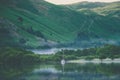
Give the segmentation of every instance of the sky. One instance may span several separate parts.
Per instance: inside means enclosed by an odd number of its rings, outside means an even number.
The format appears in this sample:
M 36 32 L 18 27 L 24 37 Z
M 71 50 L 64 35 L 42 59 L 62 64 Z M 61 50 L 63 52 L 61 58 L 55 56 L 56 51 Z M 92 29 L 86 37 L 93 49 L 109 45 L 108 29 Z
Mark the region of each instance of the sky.
M 80 2 L 84 1 L 95 2 L 109 2 L 120 1 L 120 0 L 44 0 L 50 2 L 51 2 L 51 3 L 59 5 L 60 4 L 70 4 Z

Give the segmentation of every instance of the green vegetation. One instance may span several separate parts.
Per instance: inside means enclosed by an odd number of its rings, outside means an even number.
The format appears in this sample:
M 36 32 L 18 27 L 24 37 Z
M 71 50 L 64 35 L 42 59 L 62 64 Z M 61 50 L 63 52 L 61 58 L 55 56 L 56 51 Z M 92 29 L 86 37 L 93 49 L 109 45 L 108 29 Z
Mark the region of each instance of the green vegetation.
M 89 60 L 97 58 L 102 59 L 100 60 L 107 58 L 115 59 L 116 58 L 120 58 L 120 46 L 109 45 L 105 45 L 105 46 L 97 48 L 92 48 L 80 50 L 66 50 L 60 51 L 55 54 L 47 55 L 41 54 L 43 55 L 37 54 L 32 53 L 32 52 L 17 48 L 9 48 L 11 47 L 1 48 L 0 51 L 0 64 L 17 64 L 17 65 L 32 64 L 42 63 L 51 62 L 60 62 L 62 58 L 63 59 L 64 58 L 66 60 L 84 59 Z
M 110 40 L 112 40 L 116 42 L 117 43 L 119 42 L 120 28 L 119 29 L 120 24 L 119 22 L 119 18 L 108 16 L 103 16 L 96 13 L 95 12 L 89 13 L 89 10 L 87 13 L 89 14 L 84 14 L 83 12 L 79 12 L 65 7 L 66 6 L 60 6 L 48 3 L 43 0 L 9 0 L 11 1 L 5 0 L 0 0 L 0 42 L 0 46 L 19 46 L 26 48 L 39 48 L 43 47 L 45 48 L 47 47 L 45 46 L 50 47 L 61 45 L 64 46 L 67 44 L 71 43 L 76 46 L 76 41 L 79 47 L 82 44 L 80 43 L 86 44 L 86 46 L 90 45 L 90 46 L 96 43 L 99 45 L 100 44 L 105 41 Z M 1 29 L 2 31 L 4 27 L 4 32 L 1 32 Z M 100 43 L 99 39 L 102 39 L 101 43 Z M 113 33 L 112 34 L 112 35 L 109 34 Z
M 0 48 L 0 64 L 5 65 L 3 64 L 12 65 L 26 65 L 35 64 L 42 63 L 53 62 L 51 63 L 55 62 L 59 62 L 61 59 L 60 54 L 59 56 L 55 55 L 46 55 L 42 54 L 44 55 L 36 54 L 32 53 L 34 52 L 28 51 L 20 48 L 16 48 L 7 47 L 3 48 Z
M 74 10 L 85 9 L 91 9 L 101 7 L 103 7 L 109 4 L 110 3 L 98 2 L 91 2 L 83 1 L 83 2 L 71 4 L 69 5 L 64 5 L 67 7 Z
M 32 64 L 39 63 L 40 61 L 39 56 L 29 51 L 23 50 L 24 49 L 14 48 L 7 47 L 5 48 L 0 48 L 0 64 L 14 64 L 19 65 Z
M 79 49 L 77 50 L 63 50 L 58 52 L 54 54 L 49 55 L 51 54 L 46 55 L 42 54 L 44 55 L 40 55 L 41 62 L 60 62 L 62 58 L 63 59 L 64 58 L 66 60 L 71 60 L 82 59 L 91 60 L 97 58 L 103 60 L 101 59 L 112 58 L 110 59 L 120 58 L 120 46 L 108 45 L 104 45 L 106 46 L 96 48 L 92 48 L 80 50 Z
M 112 3 L 106 4 L 108 3 L 97 3 L 97 5 L 94 5 L 94 3 L 81 4 L 82 5 L 78 6 L 79 4 L 76 4 L 69 7 L 64 6 L 60 6 L 49 3 L 43 0 L 0 0 L 0 79 L 5 80 L 14 80 L 13 77 L 26 73 L 32 70 L 34 68 L 29 68 L 29 65 L 34 64 L 52 62 L 52 63 L 61 61 L 61 59 L 65 58 L 65 60 L 84 59 L 89 60 L 97 58 L 102 59 L 100 60 L 107 58 L 115 59 L 116 58 L 120 58 L 120 46 L 114 46 L 120 44 L 120 36 L 119 38 L 120 32 L 120 2 Z M 54 47 L 64 47 L 62 46 L 79 47 L 85 48 L 87 47 L 88 49 L 78 50 L 66 50 L 60 51 L 55 54 L 47 55 L 34 54 L 33 52 L 26 50 L 27 49 L 35 49 L 37 48 L 42 49 Z M 91 72 L 92 71 L 97 68 L 97 71 L 101 71 L 108 73 L 113 68 L 110 66 L 106 66 L 106 68 L 99 66 L 95 66 L 95 68 L 92 68 L 89 64 Z M 78 70 L 84 68 L 83 70 L 88 71 L 90 71 L 83 67 L 85 66 L 79 67 L 78 65 Z M 96 47 L 103 45 L 107 43 L 110 44 L 116 44 L 114 45 L 106 45 L 101 47 Z M 118 67 L 114 66 L 116 67 L 115 71 L 114 73 L 118 74 L 120 70 L 116 70 Z M 97 46 L 95 47 L 97 48 L 88 48 L 92 46 Z M 72 66 L 67 65 L 70 67 Z M 9 46 L 11 47 L 6 47 Z
M 120 6 L 119 8 L 120 4 L 120 0 L 119 2 L 115 2 L 110 4 L 103 7 L 98 8 L 94 8 L 93 11 L 101 15 L 105 15 L 118 18 L 120 19 Z
M 66 50 L 56 53 L 55 56 L 58 56 L 62 58 L 63 53 L 64 53 L 64 57 L 66 60 L 81 59 L 85 59 L 89 60 L 97 58 L 102 59 L 109 58 L 113 59 L 118 58 L 120 58 L 120 46 L 109 45 L 105 45 L 105 46 L 97 48 L 92 48 L 80 50 Z
M 119 18 L 120 16 L 120 6 L 119 8 L 120 4 L 120 1 L 118 1 L 116 2 L 107 3 L 101 2 L 85 2 L 77 3 L 69 5 L 64 5 L 67 7 L 73 10 L 75 10 L 79 12 L 87 13 L 88 14 L 93 13 L 97 13 L 97 14 L 106 16 Z

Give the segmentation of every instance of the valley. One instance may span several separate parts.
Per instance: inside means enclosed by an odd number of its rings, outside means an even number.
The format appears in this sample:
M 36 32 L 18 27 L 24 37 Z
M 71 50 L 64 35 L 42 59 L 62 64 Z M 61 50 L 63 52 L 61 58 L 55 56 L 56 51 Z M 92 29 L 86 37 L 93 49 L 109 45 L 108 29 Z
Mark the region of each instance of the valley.
M 108 14 L 112 14 L 108 12 L 106 13 L 109 15 L 100 15 L 99 12 L 95 13 L 96 10 L 97 12 L 97 9 L 94 9 L 94 11 L 95 12 L 88 11 L 84 11 L 89 13 L 85 13 L 82 11 L 78 11 L 71 9 L 67 8 L 66 6 L 56 5 L 47 2 L 43 0 L 39 1 L 40 0 L 28 0 L 24 1 L 20 0 L 14 0 L 10 1 L 2 0 L 0 2 L 0 11 L 1 9 L 0 16 L 0 30 L 4 30 L 4 32 L 0 32 L 0 37 L 4 37 L 5 38 L 1 38 L 0 47 L 7 46 L 14 46 L 23 47 L 29 49 L 42 49 L 54 47 L 80 47 L 89 47 L 100 46 L 106 44 L 118 44 L 119 46 L 120 38 L 119 39 L 120 32 L 119 34 L 120 29 L 119 27 L 120 25 L 119 20 L 119 2 L 107 4 L 102 3 L 101 2 L 99 6 L 103 5 L 105 8 L 105 5 L 117 5 L 118 7 L 114 7 L 117 12 L 118 13 L 113 13 L 113 16 L 118 14 L 118 17 L 112 17 Z M 86 6 L 91 4 L 89 2 Z M 102 10 L 100 10 L 98 8 L 98 12 Z M 95 3 L 91 3 L 93 4 L 97 4 Z M 9 40 L 9 41 L 6 40 L 10 39 Z M 28 5 L 23 5 L 26 4 Z

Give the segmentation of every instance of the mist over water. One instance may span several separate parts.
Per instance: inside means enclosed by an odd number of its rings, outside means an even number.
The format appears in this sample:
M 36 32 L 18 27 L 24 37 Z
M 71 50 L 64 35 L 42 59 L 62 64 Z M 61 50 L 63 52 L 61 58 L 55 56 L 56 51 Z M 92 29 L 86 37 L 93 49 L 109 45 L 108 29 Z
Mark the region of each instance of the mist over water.
M 53 54 L 57 52 L 58 50 L 59 52 L 59 49 L 54 48 L 50 49 L 39 50 L 35 49 L 37 50 L 30 50 L 36 54 Z
M 30 51 L 34 52 L 36 54 L 54 54 L 58 52 L 58 51 L 65 50 L 72 50 L 83 49 L 81 48 L 50 48 L 52 49 L 48 49 L 38 50 L 40 49 L 30 50 Z

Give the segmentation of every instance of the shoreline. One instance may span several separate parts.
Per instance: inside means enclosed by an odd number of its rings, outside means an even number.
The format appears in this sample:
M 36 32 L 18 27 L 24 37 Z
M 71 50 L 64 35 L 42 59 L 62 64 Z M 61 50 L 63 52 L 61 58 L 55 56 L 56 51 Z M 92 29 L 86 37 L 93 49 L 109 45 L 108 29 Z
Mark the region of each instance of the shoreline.
M 83 59 L 75 60 L 70 60 L 66 62 L 69 63 L 80 63 L 84 64 L 85 63 L 94 63 L 98 64 L 103 63 L 109 64 L 110 63 L 120 63 L 120 58 L 117 58 L 113 60 L 108 58 L 104 59 L 100 60 L 102 59 L 99 59 L 95 58 L 97 59 L 87 60 Z

